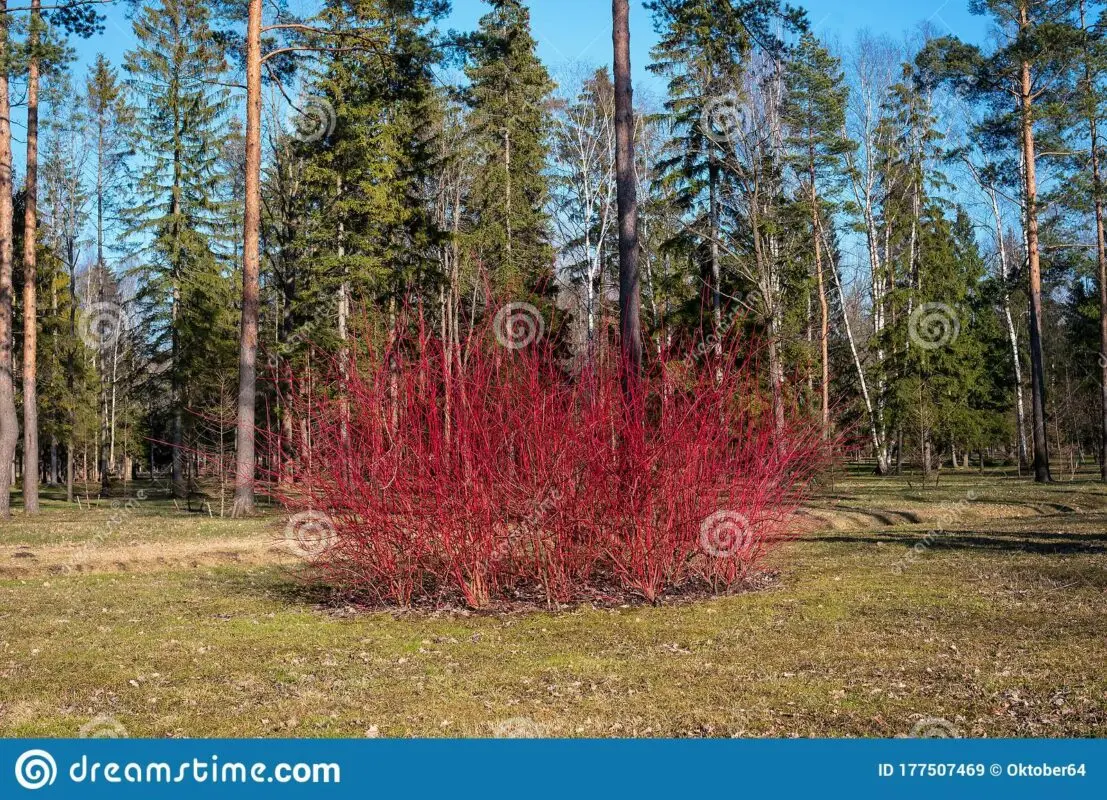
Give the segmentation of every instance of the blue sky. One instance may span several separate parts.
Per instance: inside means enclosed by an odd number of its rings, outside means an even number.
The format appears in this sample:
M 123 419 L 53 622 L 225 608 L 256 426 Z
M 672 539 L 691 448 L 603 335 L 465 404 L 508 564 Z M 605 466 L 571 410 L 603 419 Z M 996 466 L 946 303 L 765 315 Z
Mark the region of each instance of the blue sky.
M 986 21 L 967 12 L 967 0 L 917 0 L 897 3 L 886 0 L 800 0 L 816 33 L 822 38 L 849 42 L 857 30 L 865 29 L 899 38 L 914 30 L 920 22 L 929 21 L 939 33 L 951 32 L 969 41 L 983 41 L 987 27 Z M 539 44 L 539 54 L 555 78 L 573 65 L 597 67 L 611 62 L 611 0 L 531 0 L 533 33 Z M 104 52 L 114 64 L 120 65 L 125 51 L 135 43 L 122 3 L 107 7 L 104 33 L 89 40 L 72 42 L 78 58 L 72 69 L 79 82 L 98 52 Z M 656 97 L 663 95 L 664 85 L 661 79 L 648 73 L 649 52 L 656 40 L 651 17 L 639 0 L 632 0 L 632 58 L 638 86 Z M 453 0 L 453 10 L 444 27 L 472 31 L 488 7 L 482 0 Z M 288 0 L 290 7 L 298 13 L 309 14 L 314 0 Z M 20 140 L 23 129 L 24 110 L 16 107 L 13 111 L 16 138 Z M 22 147 L 16 145 L 16 163 L 22 165 Z
M 819 36 L 850 41 L 855 31 L 866 28 L 874 32 L 899 37 L 915 28 L 918 23 L 929 20 L 939 33 L 952 33 L 970 41 L 983 41 L 986 28 L 986 21 L 969 13 L 967 0 L 915 0 L 911 2 L 887 0 L 790 0 L 807 9 L 810 22 Z M 599 67 L 611 60 L 611 0 L 533 0 L 530 4 L 534 34 L 539 44 L 539 55 L 556 75 L 559 67 L 576 61 Z M 640 0 L 632 0 L 632 60 L 638 83 L 660 92 L 664 84 L 646 71 L 650 50 L 656 40 L 651 17 Z M 473 29 L 488 6 L 479 0 L 455 0 L 449 25 L 459 29 Z
M 920 22 L 928 20 L 941 32 L 952 32 L 966 39 L 981 41 L 987 28 L 984 19 L 969 14 L 966 0 L 916 0 L 910 2 L 878 0 L 801 0 L 800 5 L 807 9 L 810 22 L 820 36 L 850 40 L 854 31 L 864 28 L 898 37 L 911 30 Z M 534 31 L 541 57 L 554 72 L 564 65 L 575 62 L 598 66 L 609 62 L 611 45 L 610 0 L 533 0 L 530 4 Z M 97 52 L 105 52 L 115 64 L 121 63 L 123 53 L 133 42 L 129 22 L 119 5 L 108 10 L 104 34 L 85 42 L 75 42 L 80 62 L 75 68 L 79 75 Z M 639 0 L 632 0 L 632 56 L 638 81 L 660 87 L 645 71 L 650 49 L 656 40 L 650 15 Z M 453 11 L 446 25 L 461 30 L 473 30 L 488 6 L 480 0 L 453 0 Z M 310 0 L 291 0 L 291 7 L 305 12 L 310 6 Z

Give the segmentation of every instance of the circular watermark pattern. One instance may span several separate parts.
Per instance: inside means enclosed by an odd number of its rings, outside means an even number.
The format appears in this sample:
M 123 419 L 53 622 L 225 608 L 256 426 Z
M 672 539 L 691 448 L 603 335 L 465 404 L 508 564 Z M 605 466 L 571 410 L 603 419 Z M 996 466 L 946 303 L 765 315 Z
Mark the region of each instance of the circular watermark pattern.
M 93 302 L 82 310 L 79 321 L 79 335 L 82 340 L 90 349 L 97 350 L 113 346 L 121 336 L 123 328 L 123 312 L 121 307 L 114 302 Z
M 543 732 L 540 726 L 533 720 L 523 717 L 516 717 L 499 722 L 494 726 L 493 733 L 496 738 L 512 738 L 531 739 L 543 737 Z
M 57 765 L 51 754 L 44 750 L 38 749 L 33 749 L 25 752 L 17 759 L 14 770 L 16 780 L 21 787 L 30 790 L 36 790 L 54 783 L 57 775 Z
M 545 328 L 544 318 L 536 307 L 528 303 L 510 303 L 499 309 L 495 316 L 493 325 L 496 338 L 500 345 L 508 349 L 515 350 L 523 349 L 532 344 L 543 335 Z
M 735 93 L 710 98 L 705 104 L 701 114 L 700 127 L 705 136 L 718 144 L 732 144 L 743 132 L 747 131 L 749 125 L 746 111 Z
M 295 140 L 305 143 L 317 142 L 334 133 L 337 121 L 337 114 L 331 102 L 324 97 L 315 95 L 305 95 L 291 108 L 290 134 Z
M 925 350 L 935 350 L 949 345 L 956 341 L 960 333 L 960 320 L 957 311 L 947 304 L 932 302 L 919 305 L 910 316 L 908 330 L 911 342 Z
M 326 513 L 315 511 L 307 511 L 292 515 L 285 527 L 284 535 L 290 550 L 296 555 L 307 558 L 318 557 L 328 550 L 335 542 L 337 535 L 333 521 Z
M 719 558 L 728 558 L 733 557 L 748 549 L 751 543 L 751 527 L 748 518 L 740 513 L 722 509 L 710 515 L 701 523 L 699 542 L 701 549 L 709 555 Z
M 907 738 L 962 738 L 958 729 L 950 722 L 944 718 L 926 717 L 916 723 Z
M 128 733 L 125 727 L 114 718 L 108 715 L 99 715 L 88 722 L 79 729 L 79 738 L 128 738 Z

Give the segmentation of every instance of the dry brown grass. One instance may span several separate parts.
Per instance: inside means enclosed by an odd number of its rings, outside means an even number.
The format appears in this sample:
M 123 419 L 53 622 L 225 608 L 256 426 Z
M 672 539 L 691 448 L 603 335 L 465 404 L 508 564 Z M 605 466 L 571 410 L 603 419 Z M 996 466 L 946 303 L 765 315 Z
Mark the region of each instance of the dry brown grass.
M 1107 647 L 1102 622 L 1107 583 L 1107 493 L 1092 483 L 1046 487 L 965 474 L 932 489 L 858 477 L 827 488 L 817 507 L 871 521 L 864 529 L 834 530 L 829 524 L 776 554 L 774 589 L 682 605 L 503 615 L 365 613 L 335 605 L 325 591 L 298 581 L 276 518 L 236 522 L 181 514 L 159 502 L 137 509 L 104 536 L 112 510 L 55 510 L 6 528 L 0 566 L 0 735 L 71 735 L 96 716 L 109 715 L 135 736 L 211 736 L 454 735 L 489 735 L 504 721 L 522 717 L 552 736 L 890 736 L 907 733 L 920 717 L 945 717 L 966 736 L 1107 736 Z M 961 503 L 971 489 L 979 500 Z

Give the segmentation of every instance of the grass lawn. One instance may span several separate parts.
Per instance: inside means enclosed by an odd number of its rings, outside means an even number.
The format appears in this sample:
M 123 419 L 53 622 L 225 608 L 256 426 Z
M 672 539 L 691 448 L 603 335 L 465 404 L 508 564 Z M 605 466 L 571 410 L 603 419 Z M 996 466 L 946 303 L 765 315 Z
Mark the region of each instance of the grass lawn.
M 76 736 L 84 725 L 119 725 L 132 736 L 486 736 L 515 730 L 557 736 L 898 736 L 941 717 L 962 736 L 1107 736 L 1107 493 L 1088 478 L 1042 487 L 1006 475 L 945 472 L 938 483 L 846 475 L 828 485 L 804 515 L 811 532 L 774 554 L 769 567 L 780 571 L 771 589 L 720 599 L 681 605 L 507 615 L 361 613 L 323 605 L 319 591 L 298 580 L 296 561 L 283 552 L 279 518 L 232 521 L 184 513 L 161 499 L 77 509 L 49 500 L 40 518 L 16 520 L 0 528 L 0 736 Z

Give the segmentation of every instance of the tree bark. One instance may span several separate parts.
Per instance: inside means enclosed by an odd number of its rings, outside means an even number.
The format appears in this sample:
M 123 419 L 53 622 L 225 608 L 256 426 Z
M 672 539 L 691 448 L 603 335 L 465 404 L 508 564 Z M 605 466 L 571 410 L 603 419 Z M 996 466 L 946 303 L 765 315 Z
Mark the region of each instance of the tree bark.
M 27 126 L 24 239 L 23 334 L 23 413 L 24 435 L 23 506 L 26 514 L 36 514 L 39 510 L 39 456 L 37 378 L 37 236 L 39 61 L 36 50 L 39 42 L 40 0 L 32 0 L 28 44 L 30 51 L 27 91 Z
M 1100 480 L 1107 483 L 1107 238 L 1105 232 L 1103 198 L 1103 184 L 1099 161 L 1098 142 L 1098 107 L 1095 95 L 1096 89 L 1087 44 L 1086 3 L 1081 0 L 1080 7 L 1081 27 L 1085 37 L 1084 60 L 1086 89 L 1089 93 L 1090 112 L 1089 117 L 1089 138 L 1096 231 L 1097 265 L 1100 308 L 1100 391 L 1101 395 L 1100 422 Z
M 13 368 L 13 230 L 12 159 L 9 82 L 6 64 L 9 55 L 7 0 L 0 0 L 0 65 L 0 103 L 0 518 L 10 518 L 10 490 L 12 482 L 12 465 L 19 436 L 19 422 L 15 404 Z
M 819 201 L 816 185 L 814 153 L 811 157 L 810 179 L 811 183 L 810 192 L 814 254 L 817 282 L 818 299 L 820 311 L 820 349 L 821 371 L 820 391 L 821 399 L 821 415 L 824 436 L 828 436 L 830 428 L 829 393 L 829 309 L 826 295 L 824 271 L 821 251 L 819 215 Z
M 997 198 L 993 187 L 988 187 L 996 226 L 997 243 L 1003 287 L 1002 302 L 1005 324 L 1011 348 L 1015 381 L 1016 409 L 1016 421 L 1018 440 L 1018 456 L 1021 465 L 1028 462 L 1028 450 L 1025 426 L 1025 409 L 1022 384 L 1022 367 L 1017 334 L 1010 306 L 1010 297 L 1007 288 L 1007 283 L 1010 272 L 1008 265 L 1001 217 Z
M 1035 482 L 1051 482 L 1046 425 L 1046 393 L 1042 336 L 1042 296 L 1037 199 L 1035 140 L 1033 128 L 1033 101 L 1029 61 L 1022 61 L 1020 71 L 1019 102 L 1021 135 L 1024 165 L 1026 234 L 1029 273 L 1030 339 L 1031 373 Z M 1027 4 L 1021 4 L 1019 10 L 1019 30 L 1030 26 Z
M 233 517 L 253 513 L 255 506 L 254 488 L 256 459 L 255 440 L 256 366 L 259 302 L 260 243 L 261 99 L 261 40 L 262 0 L 249 0 L 246 48 L 247 96 L 245 158 L 245 193 L 243 251 L 243 285 L 239 364 L 239 386 L 236 443 L 236 472 Z
M 628 386 L 633 386 L 640 375 L 643 361 L 640 309 L 640 279 L 638 267 L 637 193 L 634 150 L 634 119 L 630 51 L 629 0 L 612 0 L 613 22 L 616 149 L 616 177 L 619 227 L 621 353 Z
M 853 333 L 837 263 L 829 258 L 829 267 L 841 306 L 845 332 L 858 378 L 863 400 L 870 423 L 870 431 L 877 460 L 878 475 L 887 475 L 889 469 L 887 455 L 877 415 L 871 398 L 865 373 Z

